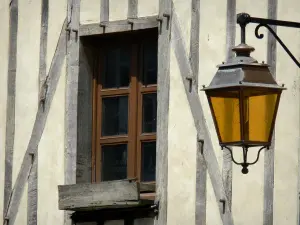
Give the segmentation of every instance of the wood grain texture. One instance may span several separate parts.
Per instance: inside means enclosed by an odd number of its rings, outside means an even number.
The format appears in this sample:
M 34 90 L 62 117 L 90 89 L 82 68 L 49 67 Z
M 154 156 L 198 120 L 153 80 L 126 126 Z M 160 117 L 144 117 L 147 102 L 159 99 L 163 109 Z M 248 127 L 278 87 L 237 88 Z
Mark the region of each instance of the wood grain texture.
M 68 19 L 67 17 L 68 25 L 67 42 L 66 81 L 65 108 L 65 150 L 64 154 L 65 158 L 65 165 L 64 169 L 65 173 L 65 184 L 75 184 L 76 182 L 77 151 L 77 122 L 78 94 L 79 66 L 79 38 L 80 8 L 80 0 L 67 0 L 67 11 Z M 64 225 L 72 224 L 69 212 L 65 212 Z
M 92 88 L 93 68 L 92 61 L 93 55 L 91 50 L 80 43 L 79 56 L 80 64 L 79 68 L 78 95 L 78 129 L 77 146 L 77 150 L 76 183 L 88 183 L 92 181 L 91 171 L 92 160 L 91 162 L 92 142 L 91 138 L 92 136 Z
M 197 138 L 196 164 L 196 193 L 195 216 L 195 225 L 206 225 L 206 192 L 207 174 L 207 170 L 205 161 L 202 154 L 203 150 L 203 142 L 199 142 Z M 198 91 L 198 81 L 199 73 L 198 75 L 199 67 L 199 50 L 200 16 L 200 0 L 191 0 L 191 19 L 190 40 L 190 44 L 189 59 L 192 71 L 192 84 L 194 87 L 194 89 Z M 197 137 L 202 135 L 197 134 Z
M 274 160 L 275 138 L 275 129 L 274 131 L 272 139 L 272 144 L 269 149 L 265 151 L 264 156 L 264 196 L 263 219 L 263 225 L 273 225 L 273 215 L 274 193 Z M 270 66 L 270 70 L 274 77 L 276 76 L 276 41 L 274 37 L 268 32 L 267 49 L 267 62 Z M 268 0 L 268 19 L 277 19 L 277 0 Z M 277 32 L 276 26 L 271 26 L 274 31 Z
M 14 224 L 24 189 L 26 183 L 30 174 L 30 172 L 34 163 L 31 157 L 36 155 L 41 137 L 45 127 L 46 122 L 52 101 L 54 96 L 61 72 L 66 52 L 66 38 L 65 31 L 67 22 L 65 21 L 61 31 L 57 46 L 52 60 L 48 75 L 47 84 L 47 89 L 45 103 L 39 105 L 31 136 L 20 169 L 10 197 L 8 207 L 4 216 L 9 219 L 5 221 L 4 225 L 12 225 Z
M 207 174 L 207 168 L 206 163 L 202 154 L 204 146 L 204 143 L 202 142 L 197 141 L 197 145 L 196 172 L 196 205 L 195 210 L 196 208 L 195 217 L 195 225 L 206 225 L 206 203 L 207 197 L 206 199 L 207 193 L 206 194 Z
M 98 23 L 92 24 L 81 25 L 80 27 L 79 34 L 81 36 L 86 36 L 97 35 L 105 33 L 111 33 L 128 31 L 146 29 L 152 28 L 156 28 L 158 26 L 157 21 L 157 16 L 151 16 L 147 17 L 143 17 L 132 19 L 129 20 L 134 23 L 132 24 L 134 25 L 129 25 L 128 20 L 124 20 L 105 22 L 100 23 L 105 26 L 105 29 L 101 28 Z
M 128 13 L 127 17 L 130 18 L 137 18 L 138 10 L 138 0 L 128 0 Z
M 139 188 L 138 183 L 133 181 L 127 180 L 123 180 L 119 181 L 112 181 L 97 183 L 89 183 L 69 185 L 58 185 L 59 199 L 59 209 L 62 210 L 74 210 L 74 211 L 95 209 L 104 207 L 115 206 L 136 205 L 139 201 Z
M 100 7 L 100 23 L 103 22 L 109 21 L 109 0 L 101 0 Z
M 45 84 L 47 75 L 46 68 L 47 47 L 48 25 L 49 4 L 48 0 L 43 0 L 41 4 L 41 19 L 40 42 L 39 65 L 39 88 L 40 92 L 38 98 L 38 104 L 40 104 L 41 96 L 40 94 L 47 91 L 41 89 L 46 88 Z M 37 214 L 38 192 L 37 186 L 38 180 L 38 153 L 36 152 L 33 166 L 32 167 L 31 172 L 28 179 L 28 184 L 27 207 L 27 225 L 37 225 Z
M 230 225 L 234 225 L 233 219 L 226 194 L 221 173 L 213 147 L 212 142 L 206 121 L 204 117 L 203 109 L 197 91 L 193 85 L 190 91 L 190 85 L 186 78 L 188 77 L 192 77 L 192 71 L 191 66 L 188 59 L 188 55 L 185 47 L 183 42 L 183 38 L 177 15 L 174 11 L 173 13 L 172 22 L 172 47 L 174 48 L 175 54 L 179 67 L 182 78 L 184 84 L 187 97 L 197 131 L 201 135 L 200 139 L 204 141 L 204 147 L 203 154 L 211 181 L 218 205 L 223 224 Z M 219 200 L 225 200 L 225 211 L 223 215 L 223 204 L 220 203 Z
M 228 60 L 235 56 L 234 55 L 233 51 L 231 50 L 234 46 L 235 45 L 236 23 L 236 0 L 227 0 L 227 8 L 226 29 L 226 60 Z M 231 156 L 229 150 L 225 149 L 223 151 L 223 164 L 222 173 L 224 185 L 228 200 L 228 204 L 231 210 L 232 200 L 232 161 Z
M 168 193 L 168 126 L 169 104 L 170 82 L 170 35 L 171 33 L 170 18 L 163 16 L 164 13 L 168 14 L 172 17 L 171 13 L 172 4 L 172 0 L 159 0 L 159 16 L 162 20 L 160 24 L 158 40 L 158 61 L 157 100 L 157 127 L 156 158 L 156 202 L 159 202 L 159 213 L 155 221 L 155 225 L 167 225 L 167 209 L 168 201 L 167 203 Z
M 6 125 L 5 148 L 5 167 L 4 190 L 3 215 L 5 215 L 9 202 L 10 195 L 12 190 L 13 151 L 14 151 L 15 127 L 15 106 L 16 86 L 17 52 L 17 44 L 18 22 L 18 0 L 10 0 L 9 11 L 9 47 L 8 58 L 7 89 L 6 115 Z

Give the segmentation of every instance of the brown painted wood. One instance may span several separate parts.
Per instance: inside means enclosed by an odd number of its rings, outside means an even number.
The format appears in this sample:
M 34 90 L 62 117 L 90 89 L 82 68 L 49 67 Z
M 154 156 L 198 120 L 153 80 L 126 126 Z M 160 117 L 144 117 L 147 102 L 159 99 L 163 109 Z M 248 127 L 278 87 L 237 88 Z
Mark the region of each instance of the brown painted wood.
M 95 144 L 93 148 L 93 159 L 92 161 L 94 181 L 99 182 L 101 181 L 101 146 L 108 144 L 126 143 L 128 144 L 127 177 L 140 179 L 141 167 L 141 141 L 152 141 L 156 139 L 156 133 L 142 134 L 142 94 L 152 93 L 156 93 L 157 89 L 157 85 L 152 85 L 146 86 L 142 85 L 140 76 L 142 69 L 140 63 L 144 60 L 141 60 L 142 44 L 150 40 L 155 40 L 154 31 L 149 32 L 143 32 L 134 34 L 113 36 L 107 38 L 95 40 L 95 43 L 99 43 L 98 45 L 99 59 L 96 64 L 97 69 L 96 73 L 97 81 L 94 82 L 97 94 L 94 94 L 94 119 L 94 129 Z M 102 85 L 102 75 L 104 71 L 104 66 L 103 64 L 106 50 L 111 47 L 120 46 L 120 43 L 130 45 L 132 50 L 131 58 L 130 81 L 129 87 L 115 88 L 104 89 Z M 105 136 L 101 137 L 101 127 L 102 101 L 103 97 L 123 96 L 128 95 L 129 105 L 129 109 L 128 116 L 129 120 L 128 127 L 128 135 Z

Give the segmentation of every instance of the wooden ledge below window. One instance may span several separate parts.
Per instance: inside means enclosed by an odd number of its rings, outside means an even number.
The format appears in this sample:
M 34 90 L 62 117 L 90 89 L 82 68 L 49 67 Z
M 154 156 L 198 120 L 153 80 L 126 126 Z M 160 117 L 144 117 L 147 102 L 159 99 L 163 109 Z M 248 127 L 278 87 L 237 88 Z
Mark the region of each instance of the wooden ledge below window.
M 58 185 L 59 203 L 59 210 L 82 211 L 88 211 L 104 209 L 117 208 L 132 208 L 144 206 L 148 206 L 153 205 L 155 197 L 155 184 L 141 184 L 134 180 L 120 180 L 116 181 L 112 181 L 97 183 L 85 183 L 69 185 Z

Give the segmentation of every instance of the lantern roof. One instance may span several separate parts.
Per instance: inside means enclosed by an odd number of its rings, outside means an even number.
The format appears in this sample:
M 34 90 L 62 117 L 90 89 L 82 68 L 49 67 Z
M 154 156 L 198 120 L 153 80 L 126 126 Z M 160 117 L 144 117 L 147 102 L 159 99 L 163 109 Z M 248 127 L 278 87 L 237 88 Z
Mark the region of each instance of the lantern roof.
M 282 86 L 279 86 L 269 70 L 269 65 L 264 63 L 258 63 L 258 61 L 250 56 L 250 53 L 254 51 L 254 48 L 246 44 L 242 43 L 232 49 L 237 55 L 231 58 L 227 62 L 217 66 L 218 70 L 208 87 L 205 87 L 201 90 L 207 91 L 215 89 L 235 87 L 251 87 L 277 89 L 287 89 Z

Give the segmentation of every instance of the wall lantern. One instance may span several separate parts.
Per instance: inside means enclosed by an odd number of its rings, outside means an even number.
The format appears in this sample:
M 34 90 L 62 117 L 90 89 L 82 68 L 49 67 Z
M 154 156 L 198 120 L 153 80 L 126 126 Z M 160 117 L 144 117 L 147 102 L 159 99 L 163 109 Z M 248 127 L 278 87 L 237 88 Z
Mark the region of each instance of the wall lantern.
M 255 30 L 255 34 L 257 38 L 263 38 L 263 34 L 258 34 L 258 29 L 263 26 L 267 28 L 299 67 L 300 63 L 296 59 L 279 38 L 269 25 L 292 27 L 300 28 L 300 23 L 284 21 L 265 19 L 251 17 L 247 13 L 237 14 L 237 22 L 241 28 L 241 43 L 232 49 L 235 53 L 235 57 L 218 66 L 218 70 L 211 82 L 209 86 L 202 89 L 206 93 L 221 148 L 225 148 L 230 151 L 232 160 L 234 163 L 242 166 L 242 173 L 247 174 L 249 165 L 255 164 L 259 159 L 260 152 L 264 149 L 269 149 L 271 142 L 278 108 L 281 94 L 284 89 L 283 85 L 279 86 L 273 77 L 269 69 L 269 65 L 263 63 L 259 63 L 249 55 L 255 48 L 248 46 L 245 42 L 245 28 L 248 23 L 259 23 Z M 232 146 L 242 147 L 243 153 L 243 162 L 238 162 L 233 158 Z M 248 150 L 252 147 L 261 147 L 258 151 L 256 160 L 252 162 L 247 161 Z

